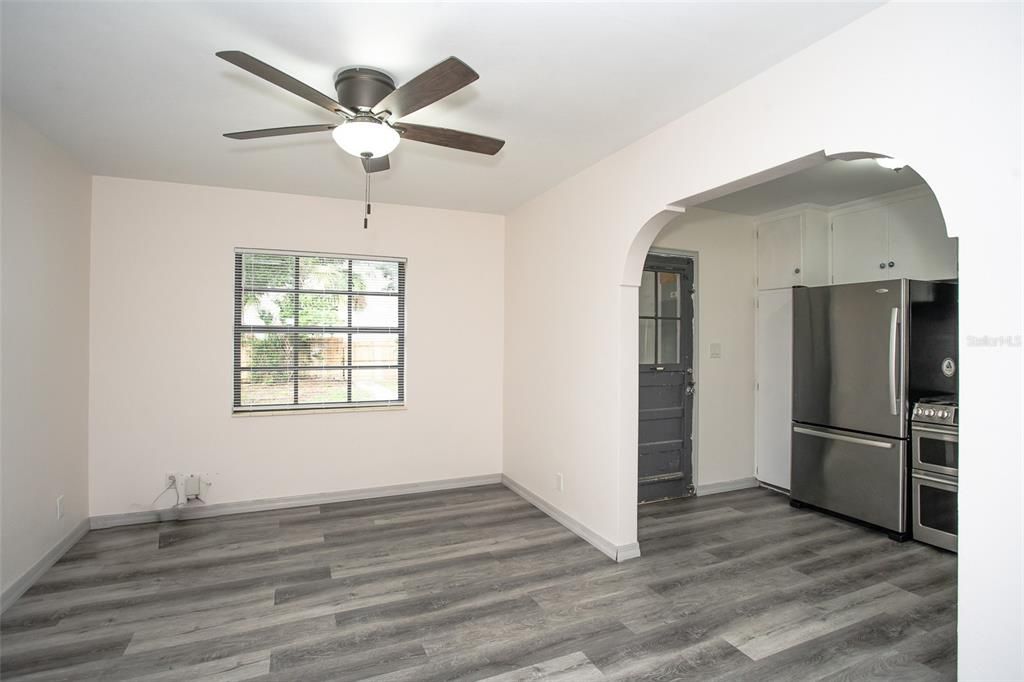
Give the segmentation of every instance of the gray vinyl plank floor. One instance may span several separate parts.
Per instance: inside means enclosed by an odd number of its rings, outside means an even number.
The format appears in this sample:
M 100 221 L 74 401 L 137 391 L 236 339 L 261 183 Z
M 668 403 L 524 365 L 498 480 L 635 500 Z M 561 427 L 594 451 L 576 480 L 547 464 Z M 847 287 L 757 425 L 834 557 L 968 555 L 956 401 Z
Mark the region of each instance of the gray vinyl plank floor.
M 896 544 L 882 534 L 817 512 L 790 508 L 786 497 L 761 488 L 645 505 L 639 511 L 640 559 L 616 564 L 504 487 L 498 485 L 189 521 L 141 525 L 89 532 L 0 618 L 0 675 L 6 680 L 492 680 L 920 680 L 954 679 L 956 663 L 956 556 L 916 543 Z

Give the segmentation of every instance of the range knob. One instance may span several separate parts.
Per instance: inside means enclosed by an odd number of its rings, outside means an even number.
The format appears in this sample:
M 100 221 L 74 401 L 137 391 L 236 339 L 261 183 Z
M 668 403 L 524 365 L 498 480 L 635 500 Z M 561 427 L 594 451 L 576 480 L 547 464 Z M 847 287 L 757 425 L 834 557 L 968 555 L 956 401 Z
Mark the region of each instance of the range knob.
M 935 412 L 933 409 L 930 408 L 925 411 L 925 415 L 931 417 L 929 416 L 934 416 Z

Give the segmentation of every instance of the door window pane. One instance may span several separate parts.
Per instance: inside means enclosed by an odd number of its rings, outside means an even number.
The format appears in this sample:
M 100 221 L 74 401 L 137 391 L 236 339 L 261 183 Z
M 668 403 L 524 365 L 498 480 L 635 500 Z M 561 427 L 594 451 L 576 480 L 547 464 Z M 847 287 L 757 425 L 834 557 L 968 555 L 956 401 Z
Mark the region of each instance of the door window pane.
M 639 364 L 655 364 L 655 320 L 651 319 L 639 319 Z
M 662 317 L 675 317 L 677 318 L 681 316 L 680 296 L 680 276 L 678 273 L 666 272 L 660 272 L 658 275 L 658 315 Z
M 639 298 L 639 312 L 640 316 L 651 317 L 655 316 L 656 306 L 655 300 L 656 292 L 656 276 L 654 272 L 650 271 L 643 271 L 642 276 Z
M 658 363 L 674 364 L 680 362 L 679 355 L 679 340 L 680 322 L 677 320 L 658 320 Z

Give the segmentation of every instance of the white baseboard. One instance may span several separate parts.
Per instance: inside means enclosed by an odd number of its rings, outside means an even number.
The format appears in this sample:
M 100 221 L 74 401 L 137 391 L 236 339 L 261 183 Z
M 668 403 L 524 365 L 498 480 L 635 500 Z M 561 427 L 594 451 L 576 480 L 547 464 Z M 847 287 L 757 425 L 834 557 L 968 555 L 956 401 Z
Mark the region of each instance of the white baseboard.
M 640 557 L 639 543 L 635 542 L 624 545 L 617 545 L 609 541 L 577 520 L 557 508 L 539 496 L 506 475 L 502 474 L 502 483 L 508 488 L 575 534 L 615 561 L 620 562 Z
M 758 481 L 752 477 L 718 482 L 700 485 L 696 485 L 695 494 L 698 496 L 715 494 L 756 487 L 758 486 Z
M 758 481 L 758 485 L 763 488 L 786 495 L 790 495 L 790 491 L 789 489 L 762 481 Z
M 176 515 L 174 509 L 152 510 L 95 516 L 90 519 L 92 529 L 99 529 L 169 520 L 186 520 L 262 511 L 274 510 L 417 493 L 502 483 L 502 476 L 498 474 L 482 475 L 334 492 L 223 503 L 193 505 L 178 507 Z
M 86 517 L 78 524 L 62 539 L 1 593 L 0 599 L 0 612 L 4 611 L 32 586 L 37 580 L 44 573 L 60 559 L 90 528 L 90 520 Z

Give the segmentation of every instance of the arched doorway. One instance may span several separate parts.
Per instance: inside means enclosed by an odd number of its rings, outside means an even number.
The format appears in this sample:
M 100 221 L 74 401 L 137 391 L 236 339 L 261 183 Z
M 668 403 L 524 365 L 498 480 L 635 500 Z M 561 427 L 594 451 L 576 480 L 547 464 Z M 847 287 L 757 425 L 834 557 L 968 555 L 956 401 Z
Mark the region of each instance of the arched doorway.
M 892 173 L 879 168 L 880 165 L 868 161 L 872 159 L 889 158 L 882 154 L 859 152 L 852 152 L 833 154 L 818 152 L 787 163 L 675 202 L 665 210 L 652 217 L 641 229 L 634 240 L 627 255 L 623 276 L 623 319 L 634 314 L 630 306 L 631 289 L 633 295 L 643 268 L 643 260 L 656 242 L 658 235 L 684 223 L 692 217 L 695 218 L 709 206 L 718 206 L 717 202 L 722 202 L 723 198 L 748 196 L 763 187 L 780 187 L 791 179 L 815 174 L 820 177 L 823 168 L 850 167 L 864 168 L 869 167 L 881 173 Z M 722 402 L 722 394 L 714 397 L 707 421 L 719 428 L 723 428 L 727 418 L 736 419 L 736 429 L 754 430 L 752 424 L 755 418 L 754 397 L 747 401 L 736 410 L 733 406 L 723 407 Z M 622 452 L 623 464 L 621 470 L 623 474 L 620 500 L 627 500 L 626 485 L 636 485 L 635 477 L 632 481 L 626 474 L 626 459 L 635 464 L 638 431 L 635 420 L 635 411 L 631 409 L 628 417 L 626 410 L 628 406 L 624 404 L 622 427 L 624 435 Z M 735 480 L 715 481 L 715 485 L 708 485 L 703 492 L 709 493 L 733 489 L 750 485 L 756 485 L 759 480 L 788 490 L 788 460 L 786 466 L 785 479 L 780 481 L 769 476 L 760 476 L 756 479 L 750 475 L 742 479 L 739 473 L 733 475 Z M 915 270 L 911 267 L 897 272 L 891 269 L 897 264 L 885 257 L 881 268 L 891 268 L 880 276 L 870 272 L 862 276 L 864 281 L 889 278 L 930 279 L 950 276 L 934 274 L 934 269 L 930 271 Z M 902 177 L 902 184 L 898 182 L 874 187 L 874 191 L 883 193 L 886 187 L 912 186 L 916 182 L 907 176 L 913 176 L 919 184 L 924 181 L 909 168 Z M 628 357 L 630 348 L 637 348 L 635 323 L 631 333 L 625 331 L 622 341 L 623 355 Z M 635 528 L 635 516 L 629 519 L 629 513 L 636 501 L 632 501 L 627 505 L 624 501 L 621 508 L 623 522 Z M 944 224 L 933 195 L 927 190 L 934 208 L 944 241 L 952 242 L 955 256 L 955 240 L 944 239 Z M 873 191 L 869 182 L 866 186 L 853 186 L 843 196 L 861 198 L 856 193 Z M 622 395 L 627 401 L 638 400 L 636 385 L 624 386 Z M 735 395 L 740 395 L 746 387 L 742 382 L 732 387 Z M 838 281 L 850 281 L 849 276 L 840 271 Z M 670 245 L 676 247 L 689 248 L 686 242 L 677 242 Z M 710 449 L 719 454 L 723 451 L 719 443 Z M 753 286 L 754 290 L 777 286 L 765 283 L 763 287 Z M 756 386 L 756 376 L 750 376 L 750 387 Z M 812 284 L 832 283 L 824 280 L 819 281 L 807 280 Z M 788 439 L 789 419 L 785 419 L 785 432 Z M 743 461 L 734 466 L 735 472 L 743 468 Z M 753 354 L 752 341 L 746 343 L 751 348 L 742 348 Z M 717 351 L 720 357 L 720 344 L 714 343 L 712 337 L 711 346 L 718 346 Z M 790 399 L 787 394 L 781 401 L 788 403 Z M 760 296 L 756 296 L 751 303 L 757 304 Z M 822 229 L 827 231 L 830 227 L 822 223 Z M 744 440 L 742 445 L 749 448 L 753 443 L 747 444 Z M 754 316 L 752 312 L 750 323 L 754 324 Z M 952 277 L 956 276 L 954 263 Z M 744 455 L 740 454 L 737 459 L 742 460 Z M 788 440 L 785 448 L 788 456 Z M 631 418 L 632 423 L 628 424 L 626 420 Z M 743 418 L 748 420 L 746 424 L 742 423 Z M 796 267 L 795 271 L 799 274 L 800 268 Z M 841 163 L 848 161 L 854 162 L 850 164 Z M 631 334 L 628 342 L 626 334 Z M 743 371 L 751 371 L 744 366 Z M 702 381 L 698 375 L 698 385 Z M 713 414 L 717 410 L 723 414 Z M 622 374 L 625 378 L 625 366 Z M 748 454 L 748 461 L 753 458 Z M 751 467 L 750 474 L 755 473 Z M 897 257 L 898 262 L 903 260 Z

